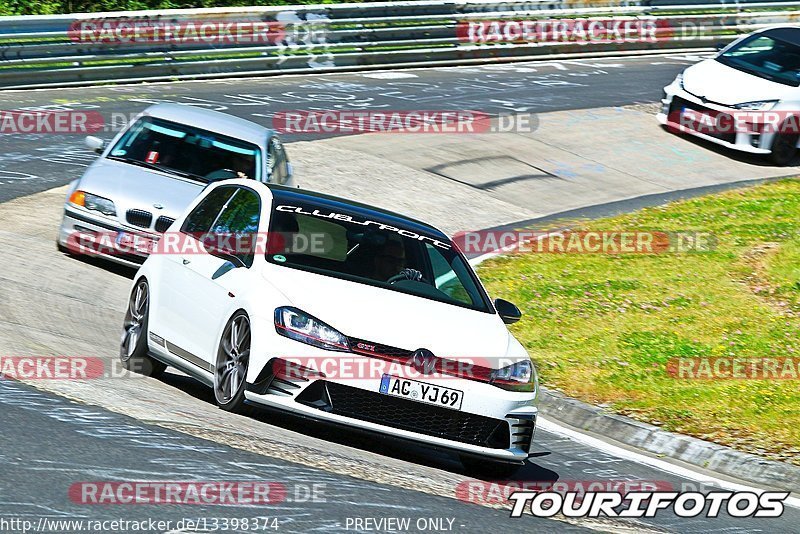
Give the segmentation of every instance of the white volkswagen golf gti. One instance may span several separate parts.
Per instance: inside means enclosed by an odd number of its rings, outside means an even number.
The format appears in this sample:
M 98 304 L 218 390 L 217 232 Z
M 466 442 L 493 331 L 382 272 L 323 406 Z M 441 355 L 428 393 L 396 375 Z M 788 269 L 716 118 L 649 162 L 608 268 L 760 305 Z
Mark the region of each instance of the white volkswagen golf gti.
M 510 475 L 529 455 L 537 414 L 537 375 L 528 353 L 504 326 L 521 318 L 519 308 L 504 300 L 491 301 L 466 259 L 447 236 L 430 225 L 387 211 L 320 194 L 238 178 L 211 184 L 173 224 L 135 276 L 125 320 L 120 355 L 127 368 L 153 376 L 173 365 L 213 388 L 218 406 L 229 411 L 260 405 L 455 451 L 470 471 L 496 476 Z
M 768 155 L 773 162 L 779 165 L 787 165 L 795 156 L 800 136 L 800 27 L 780 26 L 767 28 L 742 37 L 725 47 L 713 58 L 707 59 L 689 67 L 664 89 L 661 112 L 657 116 L 660 123 L 670 128 L 743 152 Z

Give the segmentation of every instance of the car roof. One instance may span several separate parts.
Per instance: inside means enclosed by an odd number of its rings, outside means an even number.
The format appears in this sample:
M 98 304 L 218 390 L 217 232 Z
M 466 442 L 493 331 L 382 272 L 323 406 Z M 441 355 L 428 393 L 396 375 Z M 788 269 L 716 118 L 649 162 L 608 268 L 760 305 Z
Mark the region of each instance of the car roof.
M 795 26 L 786 26 L 783 25 L 766 28 L 759 33 L 799 46 L 800 46 L 800 28 Z
M 152 105 L 143 112 L 149 116 L 214 132 L 262 146 L 274 131 L 248 120 L 233 116 L 228 114 L 188 105 L 167 103 Z
M 430 224 L 389 210 L 347 199 L 313 191 L 273 184 L 265 184 L 271 191 L 275 199 L 281 202 L 304 201 L 319 205 L 324 205 L 327 209 L 340 210 L 366 218 L 373 218 L 390 225 L 398 224 L 404 229 L 425 234 L 431 237 L 435 237 L 449 242 L 450 238 L 440 230 Z
M 267 189 L 275 200 L 282 202 L 307 202 L 318 205 L 323 205 L 327 209 L 337 210 L 367 218 L 377 219 L 377 221 L 391 225 L 399 224 L 402 228 L 450 242 L 450 238 L 443 232 L 437 228 L 427 223 L 389 210 L 318 192 L 268 183 L 258 182 L 254 183 L 251 179 L 234 178 L 213 183 L 217 186 L 230 185 L 245 186 L 250 188 Z

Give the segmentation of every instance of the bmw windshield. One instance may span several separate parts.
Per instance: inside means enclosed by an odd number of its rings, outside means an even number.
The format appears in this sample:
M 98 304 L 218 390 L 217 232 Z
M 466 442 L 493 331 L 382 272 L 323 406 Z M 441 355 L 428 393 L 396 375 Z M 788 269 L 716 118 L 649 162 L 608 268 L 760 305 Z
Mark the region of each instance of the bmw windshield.
M 716 60 L 725 65 L 744 72 L 782 84 L 797 87 L 800 83 L 800 46 L 789 41 L 778 38 L 778 31 L 752 35 L 737 45 L 719 55 Z
M 211 132 L 151 117 L 144 117 L 135 122 L 119 140 L 110 152 L 107 158 L 197 180 L 205 183 L 220 180 L 234 178 L 257 178 L 260 172 L 260 150 L 256 145 Z
M 361 209 L 348 210 L 348 205 L 328 202 L 310 203 L 307 198 L 290 194 L 285 197 L 276 196 L 270 224 L 267 260 L 274 264 L 388 289 L 484 312 L 490 312 L 488 298 L 464 258 L 446 236 L 417 224 L 403 225 L 404 220 Z

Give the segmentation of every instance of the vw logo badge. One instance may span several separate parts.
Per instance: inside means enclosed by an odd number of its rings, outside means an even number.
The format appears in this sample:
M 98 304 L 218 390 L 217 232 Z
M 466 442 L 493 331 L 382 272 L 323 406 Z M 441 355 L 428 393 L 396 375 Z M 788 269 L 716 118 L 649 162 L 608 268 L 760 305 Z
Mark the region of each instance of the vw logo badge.
M 436 356 L 428 349 L 422 348 L 415 350 L 410 360 L 410 363 L 413 368 L 424 375 L 431 374 L 436 370 Z
M 160 210 L 164 208 L 164 206 L 163 205 L 159 203 L 152 204 L 155 209 L 159 209 Z

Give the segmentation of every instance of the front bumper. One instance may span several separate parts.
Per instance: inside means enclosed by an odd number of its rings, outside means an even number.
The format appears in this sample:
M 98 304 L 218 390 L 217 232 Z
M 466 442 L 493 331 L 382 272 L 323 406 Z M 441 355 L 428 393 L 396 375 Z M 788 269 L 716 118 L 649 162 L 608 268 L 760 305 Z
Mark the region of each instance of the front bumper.
M 704 101 L 674 84 L 665 88 L 665 94 L 661 101 L 662 106 L 661 110 L 656 116 L 659 123 L 681 133 L 685 133 L 734 150 L 754 154 L 770 154 L 774 135 L 769 133 L 761 133 L 741 131 L 734 131 L 710 134 L 702 132 L 680 123 L 676 120 L 684 108 L 700 112 L 705 112 L 734 114 L 737 110 L 712 102 Z
M 145 261 L 148 255 L 134 247 L 121 245 L 117 241 L 116 237 L 121 235 L 142 236 L 149 240 L 158 241 L 159 235 L 145 232 L 138 228 L 120 224 L 107 218 L 98 217 L 83 210 L 79 211 L 67 205 L 65 209 L 57 240 L 60 245 L 73 253 L 102 258 L 126 266 L 137 268 Z M 94 250 L 89 250 L 79 244 L 102 239 L 103 246 L 98 247 Z
M 464 397 L 461 411 L 379 393 L 381 377 L 349 379 L 327 377 L 319 374 L 303 377 L 276 376 L 270 372 L 278 358 L 270 361 L 254 383 L 247 383 L 246 399 L 253 403 L 284 410 L 310 418 L 348 426 L 465 454 L 513 463 L 523 462 L 529 456 L 533 440 L 538 412 L 534 402 L 537 394 L 507 391 L 485 383 L 454 377 L 439 377 L 432 379 L 446 387 L 463 391 Z M 424 377 L 415 380 L 426 381 Z

